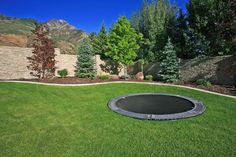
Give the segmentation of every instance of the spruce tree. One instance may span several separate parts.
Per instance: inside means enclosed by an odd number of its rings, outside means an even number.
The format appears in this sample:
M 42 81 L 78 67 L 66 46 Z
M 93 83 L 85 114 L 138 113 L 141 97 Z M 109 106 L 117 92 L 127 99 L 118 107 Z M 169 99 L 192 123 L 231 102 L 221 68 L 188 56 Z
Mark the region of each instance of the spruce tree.
M 95 62 L 93 50 L 91 45 L 89 41 L 88 40 L 84 40 L 79 47 L 76 66 L 76 76 L 80 78 L 85 78 L 94 79 L 96 75 L 95 66 Z
M 167 43 L 164 49 L 164 50 L 161 55 L 161 64 L 160 62 L 161 69 L 159 73 L 160 78 L 161 76 L 162 81 L 167 82 L 176 82 L 180 78 L 179 65 L 177 56 L 175 51 L 174 48 L 173 44 L 171 42 L 170 38 L 169 38 Z

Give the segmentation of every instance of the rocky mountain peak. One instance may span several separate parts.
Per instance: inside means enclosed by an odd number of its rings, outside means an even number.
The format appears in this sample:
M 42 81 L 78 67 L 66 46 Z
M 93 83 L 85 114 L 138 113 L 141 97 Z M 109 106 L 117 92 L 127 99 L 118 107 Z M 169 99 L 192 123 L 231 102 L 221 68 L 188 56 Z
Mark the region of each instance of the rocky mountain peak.
M 53 31 L 55 30 L 58 31 L 65 31 L 65 32 L 77 30 L 74 26 L 71 25 L 67 22 L 64 20 L 61 19 L 57 20 L 51 20 L 46 23 L 46 24 L 52 32 Z
M 35 28 L 35 23 L 37 23 L 46 24 L 49 28 L 49 35 L 54 42 L 55 43 L 55 47 L 57 47 L 61 49 L 61 53 L 70 54 L 76 54 L 77 50 L 77 45 L 86 38 L 88 37 L 87 33 L 82 30 L 80 30 L 75 27 L 71 25 L 66 21 L 61 19 L 57 20 L 51 20 L 46 23 L 42 23 L 36 20 L 28 18 L 18 18 L 5 16 L 0 14 L 0 46 L 12 46 L 27 47 L 31 47 L 32 45 L 32 32 Z

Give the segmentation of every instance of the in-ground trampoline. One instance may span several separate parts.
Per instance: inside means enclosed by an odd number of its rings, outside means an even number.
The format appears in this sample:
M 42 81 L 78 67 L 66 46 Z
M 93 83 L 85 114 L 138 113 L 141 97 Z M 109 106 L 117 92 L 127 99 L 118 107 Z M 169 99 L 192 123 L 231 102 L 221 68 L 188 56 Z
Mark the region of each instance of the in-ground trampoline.
M 140 119 L 157 120 L 174 120 L 192 117 L 202 114 L 205 110 L 205 109 L 204 105 L 200 102 L 190 98 L 177 95 L 173 95 L 157 93 L 144 93 L 140 94 L 132 94 L 118 97 L 113 99 L 109 101 L 108 106 L 111 110 L 122 115 L 126 116 Z

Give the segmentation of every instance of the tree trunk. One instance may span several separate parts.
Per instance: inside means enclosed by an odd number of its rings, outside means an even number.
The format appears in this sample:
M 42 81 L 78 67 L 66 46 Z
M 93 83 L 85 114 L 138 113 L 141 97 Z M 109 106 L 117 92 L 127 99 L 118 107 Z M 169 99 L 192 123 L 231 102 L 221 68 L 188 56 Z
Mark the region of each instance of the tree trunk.
M 141 64 L 141 72 L 143 73 L 144 66 L 145 65 Z
M 128 66 L 124 65 L 124 75 L 127 75 L 127 67 Z
M 45 77 L 45 70 L 43 68 L 42 73 L 42 79 L 46 78 Z

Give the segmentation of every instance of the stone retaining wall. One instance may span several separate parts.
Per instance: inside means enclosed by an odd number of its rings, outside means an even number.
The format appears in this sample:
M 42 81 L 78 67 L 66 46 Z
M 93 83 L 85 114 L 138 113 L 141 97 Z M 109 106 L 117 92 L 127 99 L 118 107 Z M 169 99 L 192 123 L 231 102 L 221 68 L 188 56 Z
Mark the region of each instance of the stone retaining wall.
M 181 70 L 182 80 L 185 81 L 196 81 L 196 80 L 204 78 L 209 80 L 213 83 L 215 84 L 228 85 L 236 85 L 236 56 L 220 56 L 216 57 L 198 58 L 181 62 Z
M 226 85 L 236 85 L 236 56 L 219 56 L 215 57 L 207 57 L 197 58 L 189 60 L 182 60 L 180 64 L 181 78 L 182 81 L 189 82 L 194 82 L 199 79 L 207 79 L 211 81 L 211 82 L 215 84 Z M 147 75 L 153 75 L 154 78 L 158 80 L 160 79 L 157 74 L 160 70 L 160 64 L 157 62 L 150 64 L 144 66 L 144 74 Z M 133 66 L 130 69 L 129 73 L 133 75 L 140 71 L 140 66 L 141 65 L 137 64 Z
M 198 79 L 205 78 L 216 84 L 232 85 L 236 85 L 236 56 L 220 56 L 216 57 L 212 57 L 198 58 L 190 60 L 181 60 L 181 71 L 182 81 L 190 82 L 194 82 Z M 0 79 L 22 79 L 20 78 L 30 79 L 35 78 L 29 74 L 30 72 L 27 68 L 28 62 L 27 57 L 32 55 L 32 48 L 11 47 L 5 46 L 0 46 Z M 77 59 L 77 55 L 72 55 L 60 54 L 60 49 L 55 49 L 56 54 L 56 58 L 57 64 L 56 63 L 57 70 L 66 69 L 69 71 L 69 76 L 74 76 L 75 72 L 74 74 Z M 157 74 L 160 69 L 159 63 L 158 62 L 146 65 L 145 64 L 144 69 L 145 75 L 152 74 L 154 78 L 158 79 Z M 106 63 L 100 59 L 100 56 L 96 55 L 95 58 L 96 63 L 95 68 L 96 66 L 97 75 L 109 75 L 109 72 L 103 70 L 100 66 Z M 137 64 L 129 68 L 129 72 L 132 76 L 140 72 L 140 65 Z M 123 75 L 124 73 L 123 67 L 118 75 Z
M 0 79 L 23 79 L 21 78 L 28 79 L 36 78 L 32 76 L 31 77 L 30 72 L 27 68 L 27 66 L 29 63 L 27 59 L 27 57 L 32 56 L 32 53 L 33 49 L 31 48 L 11 47 L 7 46 L 0 46 Z M 69 76 L 74 76 L 75 74 L 75 68 L 77 59 L 77 55 L 72 55 L 60 54 L 60 49 L 56 48 L 55 51 L 57 64 L 56 62 L 56 76 L 58 76 L 57 71 L 63 69 L 67 69 L 69 73 L 68 77 Z M 95 58 L 96 63 L 95 68 L 97 72 L 97 75 L 110 74 L 105 72 L 101 69 L 100 65 L 105 63 L 105 62 L 101 60 L 99 55 L 96 55 Z M 123 75 L 123 69 L 119 74 L 119 75 Z
M 24 78 L 28 79 L 33 78 L 29 73 L 28 69 L 27 68 L 28 62 L 26 57 L 31 55 L 32 51 L 33 50 L 29 48 L 11 47 L 1 46 L 0 49 L 0 79 L 17 79 Z

